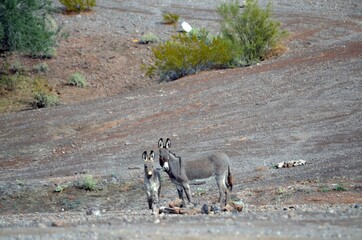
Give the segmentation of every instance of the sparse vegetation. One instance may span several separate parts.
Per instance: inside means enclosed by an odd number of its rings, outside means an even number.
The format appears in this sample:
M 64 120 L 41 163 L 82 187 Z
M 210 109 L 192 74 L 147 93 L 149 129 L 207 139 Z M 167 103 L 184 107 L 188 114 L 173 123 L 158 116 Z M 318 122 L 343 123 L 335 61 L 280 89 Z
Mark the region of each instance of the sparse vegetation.
M 44 73 L 48 72 L 49 68 L 48 64 L 44 62 L 37 64 L 33 67 L 33 70 L 37 73 Z
M 60 193 L 64 191 L 64 190 L 68 188 L 68 185 L 58 185 L 54 188 L 54 192 L 56 192 Z
M 55 58 L 57 55 L 57 49 L 53 47 L 50 47 L 43 51 L 38 54 L 34 55 L 34 57 L 42 59 L 48 59 Z
M 74 86 L 82 88 L 86 86 L 87 84 L 87 82 L 84 76 L 80 73 L 75 73 L 71 75 L 68 80 L 68 84 Z
M 32 90 L 33 100 L 32 98 L 31 106 L 34 108 L 44 108 L 51 107 L 59 105 L 60 102 L 57 96 L 52 93 L 53 88 L 49 85 L 47 80 L 41 78 L 37 78 L 32 82 L 32 86 L 30 86 Z
M 288 190 L 284 187 L 279 187 L 277 188 L 275 193 L 278 195 L 282 195 L 286 193 L 287 191 Z
M 2 95 L 6 93 L 7 92 L 11 91 L 15 91 L 19 83 L 18 73 L 14 75 L 3 75 L 0 79 L 0 95 Z
M 83 189 L 87 190 L 88 191 L 93 191 L 97 189 L 97 181 L 93 176 L 89 175 L 85 176 L 82 180 L 80 187 Z
M 21 74 L 24 70 L 24 66 L 23 65 L 20 61 L 18 61 L 14 62 L 12 65 L 11 63 L 10 70 L 11 71 L 15 73 Z
M 198 187 L 195 192 L 195 196 L 201 196 L 206 194 L 206 190 L 207 189 Z
M 71 12 L 89 11 L 93 9 L 92 8 L 96 6 L 96 0 L 59 0 L 59 1 L 66 9 L 66 11 Z
M 347 191 L 347 190 L 342 184 L 338 184 L 334 186 L 333 189 L 333 190 L 338 191 Z
M 22 181 L 17 179 L 16 182 L 17 185 L 20 186 L 25 186 L 25 183 Z
M 347 190 L 343 185 L 339 183 L 340 184 L 333 184 L 333 185 L 329 187 L 324 185 L 320 187 L 320 191 L 324 193 L 332 191 L 347 191 Z
M 28 109 L 29 105 L 33 108 L 38 108 L 49 107 L 59 105 L 59 100 L 56 94 L 54 94 L 53 88 L 46 79 L 38 77 L 34 79 L 30 76 L 32 71 L 38 73 L 48 71 L 48 65 L 45 63 L 38 64 L 29 71 L 23 66 L 21 62 L 16 62 L 12 64 L 6 62 L 2 64 L 3 74 L 0 78 L 0 112 L 16 109 Z
M 71 199 L 64 198 L 61 202 L 63 207 L 68 210 L 68 209 L 73 210 L 78 208 L 81 204 L 81 200 L 77 199 L 75 200 L 69 200 Z
M 207 29 L 203 28 L 194 28 L 189 32 L 187 34 L 190 38 L 195 37 L 199 40 L 202 41 L 204 41 L 209 44 L 211 43 L 213 37 L 211 36 L 209 31 Z
M 145 35 L 141 36 L 139 43 L 142 44 L 146 44 L 159 42 L 159 39 L 155 34 L 151 33 L 146 33 L 148 34 L 143 34 Z
M 166 24 L 172 25 L 176 25 L 179 20 L 180 16 L 178 14 L 170 13 L 164 13 L 163 16 L 163 23 Z
M 33 96 L 33 100 L 31 104 L 33 108 L 44 108 L 51 107 L 59 105 L 59 101 L 58 97 L 49 93 L 39 92 L 35 92 Z
M 143 186 L 142 182 L 135 180 L 133 181 L 128 181 L 121 184 L 120 189 L 121 192 L 126 192 L 134 189 L 138 187 L 139 186 Z

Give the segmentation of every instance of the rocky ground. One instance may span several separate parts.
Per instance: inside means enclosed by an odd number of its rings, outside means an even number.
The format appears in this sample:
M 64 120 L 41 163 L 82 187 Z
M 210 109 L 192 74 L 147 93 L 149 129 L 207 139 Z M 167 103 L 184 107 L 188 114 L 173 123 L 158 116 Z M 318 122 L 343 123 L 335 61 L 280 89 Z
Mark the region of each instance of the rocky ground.
M 150 60 L 149 46 L 134 43 L 144 32 L 152 32 L 165 39 L 176 30 L 161 24 L 162 13 L 170 11 L 177 13 L 193 26 L 206 27 L 217 33 L 218 19 L 215 9 L 220 1 L 114 1 L 98 1 L 94 12 L 77 15 L 57 14 L 56 18 L 70 36 L 60 42 L 57 58 L 49 61 L 51 79 L 64 105 L 59 107 L 10 113 L 0 115 L 0 239 L 206 239 L 214 238 L 231 239 L 285 239 L 290 238 L 311 239 L 359 239 L 362 233 L 361 189 L 362 183 L 362 133 L 360 128 L 362 117 L 361 106 L 362 78 L 362 4 L 358 0 L 340 1 L 273 1 L 275 16 L 291 34 L 287 42 L 288 51 L 281 56 L 247 68 L 204 72 L 169 83 L 160 83 L 145 76 L 139 67 Z M 241 213 L 237 211 L 190 215 L 162 214 L 156 217 L 148 210 L 142 184 L 143 174 L 142 151 L 157 150 L 157 142 L 160 137 L 171 137 L 173 151 L 185 159 L 193 158 L 210 151 L 223 151 L 230 156 L 235 183 L 232 199 L 245 205 Z M 191 186 L 197 206 L 214 205 L 218 198 L 216 185 L 212 178 L 205 184 Z M 79 71 L 85 74 L 90 84 L 86 89 L 75 89 L 64 85 L 67 74 Z M 176 189 L 163 172 L 161 205 L 165 206 L 176 197 Z M 272 168 L 276 163 L 300 159 L 307 161 L 305 166 L 278 169 Z M 88 174 L 98 181 L 93 192 L 82 189 L 82 182 Z

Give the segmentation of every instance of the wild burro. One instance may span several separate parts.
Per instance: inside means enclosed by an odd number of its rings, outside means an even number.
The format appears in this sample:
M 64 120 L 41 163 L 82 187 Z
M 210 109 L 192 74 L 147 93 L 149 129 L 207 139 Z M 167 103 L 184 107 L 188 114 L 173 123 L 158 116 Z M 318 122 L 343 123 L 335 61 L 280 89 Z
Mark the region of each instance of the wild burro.
M 225 205 L 229 202 L 233 184 L 230 168 L 230 162 L 228 156 L 223 153 L 215 153 L 204 156 L 198 159 L 190 160 L 185 161 L 170 151 L 171 143 L 170 139 L 168 137 L 165 143 L 162 138 L 158 141 L 159 153 L 159 158 L 160 164 L 163 169 L 169 176 L 171 180 L 176 186 L 179 197 L 182 201 L 184 207 L 185 205 L 183 193 L 185 191 L 188 202 L 192 203 L 189 181 L 208 178 L 214 176 L 219 189 L 219 205 Z
M 161 179 L 159 171 L 157 171 L 154 167 L 154 151 L 150 151 L 150 155 L 147 155 L 147 151 L 144 151 L 142 155 L 142 159 L 144 160 L 144 183 L 147 196 L 148 206 L 149 204 L 149 209 L 152 209 L 152 214 L 157 214 L 158 212 L 159 204 L 159 200 L 161 188 Z

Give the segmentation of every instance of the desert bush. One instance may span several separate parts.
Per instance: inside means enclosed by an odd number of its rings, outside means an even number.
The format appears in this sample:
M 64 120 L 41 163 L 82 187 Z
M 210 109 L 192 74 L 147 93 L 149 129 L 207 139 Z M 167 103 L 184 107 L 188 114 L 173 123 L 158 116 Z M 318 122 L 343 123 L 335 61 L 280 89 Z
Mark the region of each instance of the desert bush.
M 196 37 L 198 40 L 206 42 L 207 44 L 211 44 L 210 43 L 212 39 L 212 36 L 210 36 L 210 32 L 207 29 L 203 28 L 194 28 L 189 32 L 186 34 L 190 37 Z
M 76 12 L 78 12 L 88 10 L 92 10 L 92 8 L 96 6 L 96 0 L 59 0 L 60 3 L 65 7 L 67 11 Z
M 35 78 L 37 79 L 33 80 L 31 88 L 32 90 L 33 100 L 32 98 L 31 104 L 33 108 L 42 108 L 51 107 L 59 105 L 60 102 L 57 96 L 53 94 L 53 87 L 49 84 L 47 80 L 42 78 Z
M 55 40 L 56 30 L 49 28 L 49 22 L 51 18 L 49 14 L 51 10 L 51 1 L 47 0 L 33 0 L 29 1 L 19 0 L 6 0 L 0 2 L 0 51 L 17 51 L 34 56 L 35 56 L 42 52 L 46 52 L 47 50 L 55 45 Z
M 59 100 L 57 96 L 50 93 L 39 92 L 35 92 L 33 95 L 33 100 L 30 104 L 34 107 L 32 108 L 44 108 L 51 107 L 59 105 Z
M 179 20 L 180 16 L 178 14 L 168 13 L 164 13 L 163 16 L 163 23 L 166 24 L 172 25 L 176 25 Z
M 68 188 L 68 185 L 58 185 L 54 188 L 54 192 L 56 192 L 60 193 L 64 191 L 64 190 Z
M 334 189 L 332 190 L 339 191 L 347 191 L 347 190 L 342 184 L 338 184 L 332 188 Z
M 47 49 L 36 54 L 33 54 L 32 57 L 42 59 L 48 59 L 55 58 L 57 55 L 57 49 L 53 47 L 49 47 L 51 48 L 47 48 Z
M 2 92 L 15 91 L 19 83 L 18 73 L 14 75 L 5 75 L 1 76 L 0 81 L 0 96 Z
M 231 42 L 220 37 L 213 37 L 210 41 L 205 38 L 199 39 L 198 36 L 192 34 L 178 33 L 180 34 L 173 35 L 170 40 L 162 44 L 160 44 L 152 48 L 152 50 L 155 60 L 154 64 L 147 67 L 147 74 L 151 76 L 155 75 L 159 76 L 161 81 L 168 81 L 178 79 L 178 78 L 204 70 L 211 69 L 223 68 L 227 67 L 233 58 L 233 52 Z
M 140 44 L 144 44 L 155 43 L 159 41 L 159 39 L 155 34 L 151 33 L 147 33 L 147 34 L 142 35 L 139 42 Z
M 94 176 L 89 175 L 85 176 L 82 180 L 81 186 L 80 186 L 81 188 L 89 191 L 93 191 L 96 190 L 97 184 L 97 180 L 92 177 Z
M 82 88 L 86 86 L 87 84 L 87 82 L 84 76 L 80 73 L 75 73 L 71 75 L 68 80 L 68 84 L 74 86 Z
M 246 0 L 245 7 L 241 10 L 239 6 L 239 2 L 236 0 L 231 0 L 230 2 L 221 4 L 218 8 L 218 14 L 222 17 L 221 26 L 221 32 L 223 37 L 229 39 L 233 44 L 238 56 L 233 63 L 237 66 L 249 65 L 259 61 L 264 58 L 266 53 L 279 44 L 282 39 L 286 36 L 287 32 L 280 29 L 280 22 L 271 19 L 272 12 L 270 2 L 266 7 L 266 9 L 262 9 L 258 4 L 258 0 Z
M 10 69 L 9 70 L 15 73 L 19 73 L 20 74 L 24 71 L 24 67 L 22 63 L 23 62 L 17 61 L 16 61 L 10 65 Z
M 44 73 L 48 72 L 49 68 L 48 64 L 44 62 L 40 63 L 39 63 L 34 66 L 33 69 L 36 73 Z

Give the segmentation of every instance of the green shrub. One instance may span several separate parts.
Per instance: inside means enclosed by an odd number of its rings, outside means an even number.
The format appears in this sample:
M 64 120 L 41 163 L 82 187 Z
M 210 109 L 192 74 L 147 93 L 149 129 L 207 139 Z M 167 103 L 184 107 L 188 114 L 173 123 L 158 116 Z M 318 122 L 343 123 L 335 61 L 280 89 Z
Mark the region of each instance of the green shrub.
M 92 191 L 96 190 L 97 184 L 97 180 L 92 177 L 93 176 L 88 175 L 84 177 L 82 181 L 81 188 L 86 189 L 84 190 Z
M 166 24 L 172 25 L 176 25 L 179 20 L 180 16 L 178 14 L 168 13 L 164 13 L 163 16 L 163 23 Z
M 141 36 L 139 43 L 142 44 L 155 43 L 159 41 L 159 39 L 155 34 L 151 33 L 146 33 L 148 34 L 143 34 L 145 35 Z
M 78 12 L 88 10 L 92 10 L 92 8 L 96 6 L 96 0 L 59 0 L 60 3 L 65 7 L 67 11 L 76 12 Z
M 199 40 L 206 42 L 207 44 L 211 44 L 210 43 L 212 39 L 212 36 L 210 36 L 210 32 L 207 29 L 203 28 L 197 29 L 199 28 L 194 28 L 189 32 L 186 34 L 190 37 L 195 37 Z
M 19 0 L 8 0 L 0 2 L 0 50 L 5 51 L 17 51 L 34 56 L 42 52 L 46 52 L 50 48 L 55 45 L 55 40 L 56 30 L 49 28 L 50 15 L 49 14 L 51 10 L 51 1 L 47 0 L 33 0 L 29 1 Z
M 33 67 L 33 70 L 37 73 L 44 73 L 48 72 L 49 68 L 48 64 L 44 62 L 37 64 Z
M 342 184 L 338 184 L 332 188 L 334 189 L 332 190 L 339 191 L 346 191 L 346 189 Z
M 51 107 L 59 105 L 59 101 L 58 97 L 49 93 L 39 92 L 35 92 L 33 95 L 33 100 L 31 103 L 32 107 L 35 108 L 42 108 Z
M 161 81 L 168 81 L 177 79 L 190 74 L 193 74 L 199 71 L 210 69 L 227 68 L 234 57 L 231 42 L 220 37 L 213 37 L 210 41 L 206 38 L 199 39 L 197 35 L 181 33 L 173 35 L 170 40 L 162 44 L 153 47 L 152 50 L 155 60 L 154 64 L 147 67 L 147 74 L 151 76 L 158 75 Z
M 54 188 L 54 192 L 56 192 L 60 193 L 64 191 L 64 190 L 68 188 L 68 185 L 58 185 Z
M 12 64 L 11 63 L 10 70 L 10 71 L 21 74 L 24 70 L 24 68 L 22 62 L 17 61 L 15 62 Z
M 14 74 L 16 75 L 5 75 L 1 76 L 0 81 L 0 96 L 2 92 L 13 91 L 15 91 L 19 83 L 18 74 Z
M 80 73 L 75 73 L 71 75 L 68 80 L 68 84 L 74 86 L 82 88 L 86 86 L 87 84 L 87 82 L 84 76 Z
M 245 7 L 241 10 L 239 6 L 239 1 L 235 0 L 232 0 L 228 3 L 222 3 L 218 8 L 218 14 L 222 17 L 221 28 L 221 32 L 223 37 L 230 40 L 233 44 L 238 56 L 234 61 L 234 65 L 238 66 L 249 65 L 259 61 L 265 57 L 266 53 L 278 44 L 286 36 L 287 32 L 280 29 L 280 22 L 271 19 L 272 12 L 271 11 L 271 3 L 268 4 L 265 10 L 258 5 L 258 0 L 246 0 Z
M 56 58 L 55 57 L 57 56 L 57 52 L 56 48 L 52 47 L 48 48 L 47 49 L 36 54 L 31 55 L 35 58 L 46 59 Z

